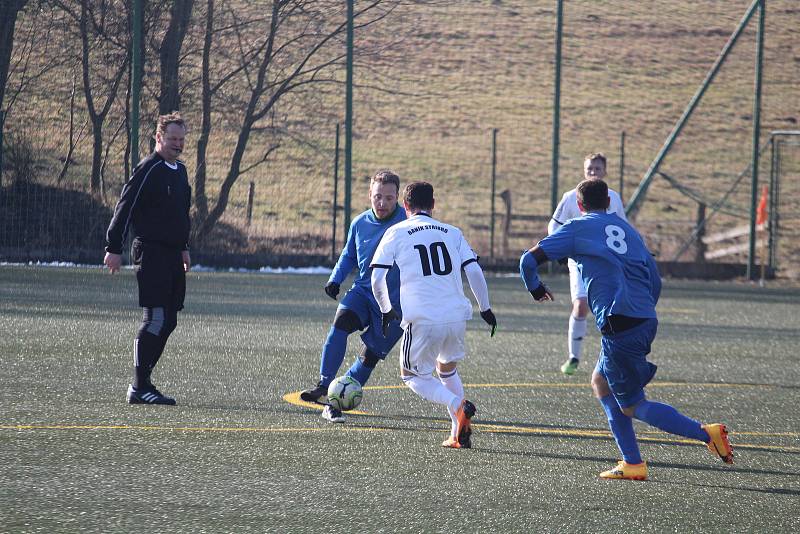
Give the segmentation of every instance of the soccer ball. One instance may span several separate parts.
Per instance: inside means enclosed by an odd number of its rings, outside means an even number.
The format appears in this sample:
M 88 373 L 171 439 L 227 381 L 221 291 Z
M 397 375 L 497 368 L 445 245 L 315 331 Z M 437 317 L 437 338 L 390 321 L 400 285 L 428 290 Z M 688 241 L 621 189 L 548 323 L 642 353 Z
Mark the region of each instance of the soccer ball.
M 337 378 L 329 385 L 328 392 L 328 401 L 331 406 L 340 410 L 345 411 L 351 410 L 355 408 L 360 404 L 363 395 L 362 388 L 359 382 L 350 376 L 342 376 Z

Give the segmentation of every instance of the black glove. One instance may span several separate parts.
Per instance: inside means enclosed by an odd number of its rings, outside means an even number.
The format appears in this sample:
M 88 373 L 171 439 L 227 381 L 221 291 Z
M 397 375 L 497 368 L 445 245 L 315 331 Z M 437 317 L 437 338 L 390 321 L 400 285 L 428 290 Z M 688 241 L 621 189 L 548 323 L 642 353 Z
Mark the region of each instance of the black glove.
M 490 337 L 494 336 L 497 326 L 497 321 L 495 316 L 490 308 L 480 312 L 481 318 L 488 324 L 492 327 Z
M 382 313 L 382 333 L 385 338 L 387 336 L 388 326 L 391 321 L 399 319 L 399 316 L 396 311 L 392 308 L 389 312 Z
M 329 282 L 324 288 L 325 293 L 332 299 L 336 300 L 340 290 L 340 285 L 335 282 Z
M 536 301 L 541 301 L 545 296 L 549 292 L 546 286 L 542 283 L 534 290 L 529 292 Z

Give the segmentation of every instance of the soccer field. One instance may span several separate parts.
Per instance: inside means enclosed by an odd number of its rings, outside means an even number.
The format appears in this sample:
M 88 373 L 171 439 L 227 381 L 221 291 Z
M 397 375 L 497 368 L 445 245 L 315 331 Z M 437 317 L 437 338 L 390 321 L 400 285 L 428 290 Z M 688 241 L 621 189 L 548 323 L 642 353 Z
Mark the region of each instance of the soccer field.
M 651 358 L 660 368 L 647 393 L 702 421 L 728 423 L 736 462 L 728 467 L 699 444 L 635 423 L 651 476 L 646 482 L 600 480 L 596 474 L 617 462 L 618 452 L 588 382 L 600 336 L 592 328 L 585 348 L 586 360 L 573 377 L 562 376 L 568 309 L 567 278 L 546 279 L 558 299 L 553 303 L 534 303 L 517 277 L 489 277 L 487 284 L 500 327 L 494 339 L 478 316 L 467 325 L 468 357 L 459 367 L 468 396 L 478 406 L 471 451 L 440 448 L 450 426 L 444 409 L 423 401 L 400 384 L 396 348 L 374 372 L 359 410 L 340 426 L 322 421 L 319 410 L 296 401 L 296 393 L 316 381 L 319 353 L 337 305 L 322 292 L 325 276 L 222 273 L 189 274 L 187 305 L 153 378 L 159 387 L 178 399 L 178 407 L 127 405 L 124 396 L 130 377 L 132 339 L 141 319 L 131 270 L 114 277 L 99 270 L 0 266 L 0 532 L 532 532 L 667 531 L 800 532 L 800 320 L 800 290 L 724 283 L 667 281 L 659 305 L 660 329 Z M 346 366 L 360 348 L 351 337 Z

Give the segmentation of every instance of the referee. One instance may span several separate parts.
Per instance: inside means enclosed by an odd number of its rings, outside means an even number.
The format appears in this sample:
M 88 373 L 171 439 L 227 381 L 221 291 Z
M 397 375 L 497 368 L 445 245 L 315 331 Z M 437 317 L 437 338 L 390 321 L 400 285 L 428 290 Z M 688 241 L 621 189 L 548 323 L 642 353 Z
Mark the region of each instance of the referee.
M 186 167 L 178 158 L 183 151 L 186 131 L 185 123 L 178 112 L 158 117 L 155 151 L 137 165 L 130 180 L 125 184 L 107 232 L 104 263 L 112 274 L 120 270 L 122 248 L 129 231 L 133 237 L 131 256 L 138 283 L 139 304 L 143 309 L 143 319 L 134 341 L 134 378 L 127 391 L 127 402 L 131 404 L 153 404 L 176 405 L 175 399 L 161 393 L 151 382 L 151 374 L 163 351 L 168 338 L 177 325 L 177 312 L 183 309 L 185 293 L 185 273 L 191 266 L 188 245 L 190 226 L 189 213 L 191 194 Z

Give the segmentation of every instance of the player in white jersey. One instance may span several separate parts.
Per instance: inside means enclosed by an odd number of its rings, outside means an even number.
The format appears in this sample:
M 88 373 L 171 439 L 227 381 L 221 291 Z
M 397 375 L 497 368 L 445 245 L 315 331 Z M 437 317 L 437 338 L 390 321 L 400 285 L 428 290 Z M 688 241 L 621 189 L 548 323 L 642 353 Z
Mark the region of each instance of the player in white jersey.
M 461 273 L 463 269 L 481 311 L 481 317 L 492 327 L 491 336 L 495 331 L 497 321 L 490 307 L 486 281 L 475 254 L 457 227 L 440 222 L 431 216 L 434 206 L 433 187 L 427 182 L 414 182 L 406 186 L 403 196 L 404 207 L 409 218 L 388 228 L 372 259 L 372 289 L 383 315 L 383 324 L 387 325 L 397 316 L 392 307 L 386 281 L 386 272 L 396 263 L 400 271 L 400 305 L 403 311 L 401 326 L 404 330 L 401 355 L 401 376 L 407 386 L 424 399 L 447 406 L 452 423 L 450 436 L 441 446 L 452 448 L 471 448 L 471 419 L 476 411 L 474 404 L 464 398 L 463 386 L 457 370 L 457 362 L 464 358 L 466 321 L 472 318 L 472 305 L 464 294 Z M 438 375 L 438 381 L 432 376 L 435 368 Z
M 568 376 L 574 374 L 579 364 L 582 353 L 582 347 L 587 328 L 587 317 L 589 310 L 587 295 L 587 290 L 582 281 L 576 262 L 569 258 L 567 262 L 569 271 L 571 300 L 573 305 L 569 320 L 568 333 L 568 359 L 561 367 L 561 371 Z M 572 189 L 564 194 L 555 211 L 548 225 L 548 235 L 552 234 L 571 219 L 582 216 L 577 201 L 576 189 Z M 586 156 L 584 160 L 584 179 L 604 180 L 606 174 L 606 156 L 601 153 L 593 153 Z M 613 213 L 627 221 L 620 195 L 609 188 L 608 193 L 610 201 L 607 213 Z

